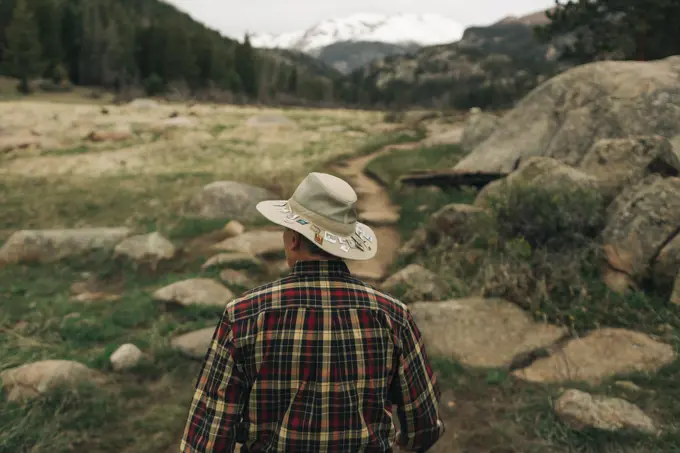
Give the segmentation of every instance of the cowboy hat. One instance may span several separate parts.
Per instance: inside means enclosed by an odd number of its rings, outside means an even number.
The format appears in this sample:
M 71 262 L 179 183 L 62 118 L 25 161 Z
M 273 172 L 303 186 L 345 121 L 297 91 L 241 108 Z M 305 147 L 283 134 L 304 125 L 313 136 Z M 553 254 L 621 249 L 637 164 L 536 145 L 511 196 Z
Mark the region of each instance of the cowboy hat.
M 357 194 L 347 182 L 330 174 L 312 172 L 302 181 L 289 200 L 267 200 L 257 204 L 257 210 L 271 222 L 298 232 L 326 252 L 343 259 L 356 260 L 368 260 L 376 255 L 378 244 L 373 230 L 366 225 L 358 222 L 356 208 Z

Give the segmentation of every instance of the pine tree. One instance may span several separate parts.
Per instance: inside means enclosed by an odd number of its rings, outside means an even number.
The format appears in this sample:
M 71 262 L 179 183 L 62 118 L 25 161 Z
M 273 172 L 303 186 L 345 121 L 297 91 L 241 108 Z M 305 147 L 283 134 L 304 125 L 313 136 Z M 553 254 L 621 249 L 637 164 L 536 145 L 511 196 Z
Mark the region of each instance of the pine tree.
M 246 34 L 243 44 L 237 45 L 235 56 L 235 62 L 236 70 L 242 83 L 246 94 L 253 98 L 255 98 L 258 94 L 258 80 L 256 66 L 255 54 L 249 40 L 249 36 Z
M 3 54 L 3 58 L 9 74 L 20 79 L 20 90 L 25 93 L 30 92 L 29 83 L 31 78 L 40 75 L 43 65 L 41 60 L 42 52 L 39 40 L 39 31 L 33 13 L 29 8 L 27 0 L 19 0 L 14 9 L 11 22 L 6 31 L 6 48 Z

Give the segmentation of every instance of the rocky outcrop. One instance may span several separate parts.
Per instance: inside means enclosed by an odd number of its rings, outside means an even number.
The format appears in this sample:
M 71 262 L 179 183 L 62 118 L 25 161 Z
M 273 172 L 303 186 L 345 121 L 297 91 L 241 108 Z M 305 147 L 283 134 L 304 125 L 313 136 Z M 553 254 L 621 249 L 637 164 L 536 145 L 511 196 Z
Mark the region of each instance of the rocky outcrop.
M 680 134 L 680 55 L 650 62 L 604 61 L 579 66 L 557 76 L 537 87 L 503 118 L 495 132 L 455 166 L 456 170 L 467 172 L 499 173 L 512 171 L 518 160 L 534 156 L 552 157 L 568 165 L 577 166 L 596 142 L 601 139 L 646 135 L 660 135 L 671 140 Z
M 132 231 L 128 228 L 87 228 L 81 229 L 29 230 L 23 230 L 15 233 L 11 236 L 0 250 L 0 262 L 15 263 L 47 263 L 96 251 L 111 251 L 122 240 L 132 235 Z
M 217 181 L 207 185 L 188 202 L 185 208 L 185 214 L 207 219 L 226 219 L 242 221 L 251 221 L 259 215 L 255 207 L 260 201 L 277 198 L 274 194 L 264 189 L 233 181 Z
M 476 367 L 507 367 L 520 355 L 552 345 L 567 333 L 566 328 L 536 322 L 524 311 L 510 302 L 499 299 L 468 298 L 441 302 L 420 302 L 409 305 L 413 317 L 420 329 L 429 353 L 456 360 L 467 366 Z
M 515 376 L 531 382 L 549 383 L 581 381 L 596 385 L 613 375 L 637 372 L 654 372 L 662 367 L 671 363 L 676 359 L 676 352 L 672 346 L 656 341 L 645 334 L 624 329 L 603 328 L 594 331 L 583 337 L 569 341 L 566 345 L 548 357 L 542 358 L 534 362 L 528 367 L 514 372 Z
M 563 393 L 555 403 L 555 411 L 563 422 L 573 429 L 580 430 L 591 428 L 609 431 L 617 431 L 622 429 L 639 431 L 649 434 L 655 434 L 659 431 L 652 419 L 648 416 L 637 406 L 623 399 L 590 394 L 576 389 L 570 389 Z
M 493 134 L 499 125 L 499 118 L 494 115 L 482 112 L 472 112 L 466 121 L 460 143 L 464 151 L 471 151 Z

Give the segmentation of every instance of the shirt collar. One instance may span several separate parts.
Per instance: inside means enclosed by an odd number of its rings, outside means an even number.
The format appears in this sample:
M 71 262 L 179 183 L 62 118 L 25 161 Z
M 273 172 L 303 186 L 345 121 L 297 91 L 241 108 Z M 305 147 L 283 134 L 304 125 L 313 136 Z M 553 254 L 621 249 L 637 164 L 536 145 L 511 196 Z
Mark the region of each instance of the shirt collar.
M 312 261 L 298 261 L 295 265 L 292 271 L 292 275 L 334 275 L 336 276 L 349 275 L 350 273 L 349 269 L 345 262 L 341 260 L 316 260 Z

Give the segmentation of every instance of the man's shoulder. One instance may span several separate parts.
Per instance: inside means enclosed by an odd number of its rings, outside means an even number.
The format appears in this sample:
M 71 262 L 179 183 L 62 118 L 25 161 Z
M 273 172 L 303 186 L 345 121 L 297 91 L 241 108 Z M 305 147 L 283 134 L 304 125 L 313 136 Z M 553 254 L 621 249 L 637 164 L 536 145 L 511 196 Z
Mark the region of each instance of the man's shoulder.
M 230 320 L 234 322 L 257 315 L 264 309 L 266 309 L 276 293 L 279 292 L 285 279 L 270 282 L 248 290 L 243 293 L 237 298 L 228 303 L 226 309 L 229 315 Z
M 352 279 L 356 285 L 362 288 L 368 296 L 370 300 L 374 300 L 376 308 L 385 312 L 394 320 L 400 322 L 400 323 L 406 320 L 409 310 L 408 306 L 392 295 L 374 286 L 353 277 Z

